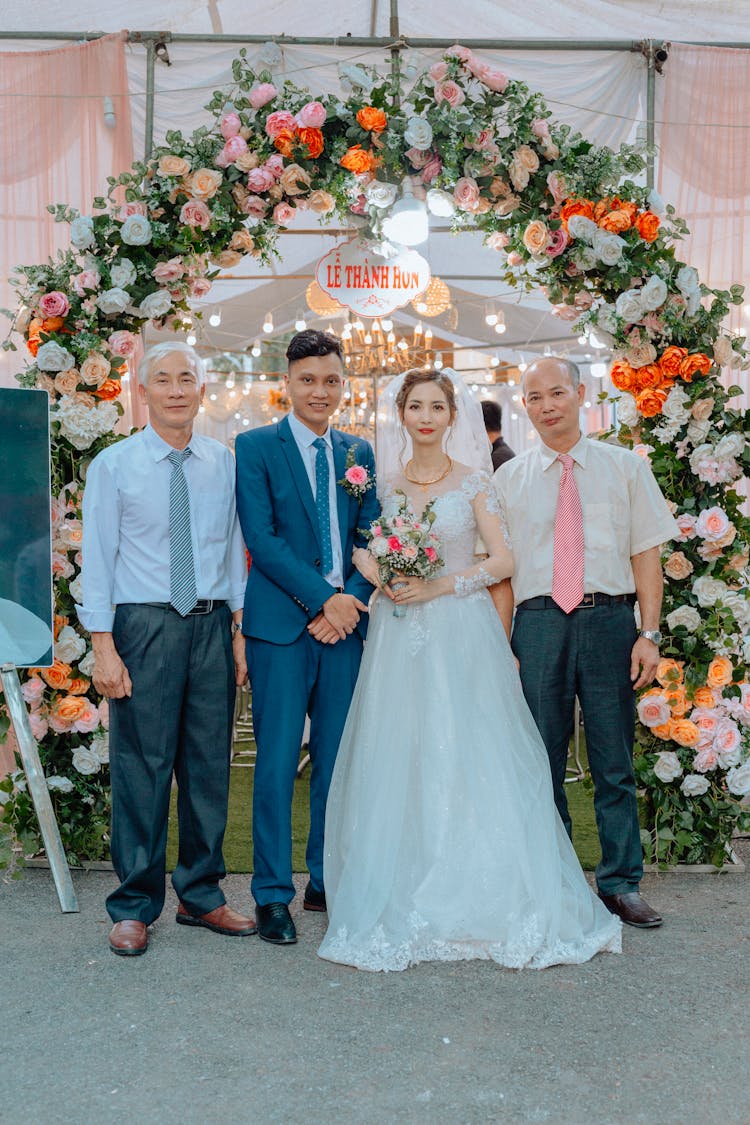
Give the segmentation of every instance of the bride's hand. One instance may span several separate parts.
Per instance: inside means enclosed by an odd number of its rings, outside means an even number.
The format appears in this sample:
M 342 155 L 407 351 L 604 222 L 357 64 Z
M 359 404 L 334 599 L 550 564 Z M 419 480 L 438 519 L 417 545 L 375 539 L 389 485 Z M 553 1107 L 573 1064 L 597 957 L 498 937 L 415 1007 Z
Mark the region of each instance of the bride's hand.
M 440 591 L 437 587 L 437 580 L 427 580 L 416 577 L 394 574 L 389 583 L 396 604 L 411 605 L 424 603 L 439 595 Z

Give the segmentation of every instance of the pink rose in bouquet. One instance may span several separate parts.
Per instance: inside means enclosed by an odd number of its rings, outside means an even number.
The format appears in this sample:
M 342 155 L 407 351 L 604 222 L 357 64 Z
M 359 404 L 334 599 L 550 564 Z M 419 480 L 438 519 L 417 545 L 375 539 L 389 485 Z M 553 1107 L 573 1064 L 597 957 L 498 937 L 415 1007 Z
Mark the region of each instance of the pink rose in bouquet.
M 427 579 L 433 576 L 442 566 L 440 542 L 431 529 L 436 517 L 432 509 L 435 501 L 430 501 L 419 518 L 415 517 L 405 493 L 401 492 L 397 511 L 392 515 L 382 514 L 365 533 L 369 540 L 368 549 L 376 560 L 381 583 L 385 584 L 401 576 L 413 576 Z M 400 618 L 406 614 L 405 606 L 395 605 L 393 615 Z
M 59 291 L 53 291 L 43 295 L 39 300 L 38 305 L 39 311 L 43 318 L 58 317 L 65 317 L 70 309 L 70 304 L 66 295 Z
M 296 122 L 292 114 L 285 110 L 280 110 L 269 114 L 265 126 L 266 134 L 273 140 L 284 130 L 289 130 L 293 133 L 296 132 Z
M 236 136 L 240 133 L 241 125 L 241 118 L 234 112 L 226 114 L 222 119 L 220 126 L 221 133 L 225 140 L 229 139 Z
M 269 83 L 262 83 L 249 90 L 248 99 L 253 109 L 258 109 L 269 103 L 277 94 L 276 87 Z
M 325 122 L 327 114 L 324 106 L 318 101 L 313 101 L 308 103 L 299 110 L 295 118 L 297 125 L 301 128 L 315 128 L 319 129 Z

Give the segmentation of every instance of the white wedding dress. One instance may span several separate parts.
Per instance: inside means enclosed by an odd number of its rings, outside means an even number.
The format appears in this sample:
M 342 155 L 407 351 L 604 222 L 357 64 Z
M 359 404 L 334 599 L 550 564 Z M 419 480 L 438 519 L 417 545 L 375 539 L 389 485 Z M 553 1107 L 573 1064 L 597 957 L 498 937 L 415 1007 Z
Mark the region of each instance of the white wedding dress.
M 325 959 L 367 970 L 401 970 L 422 961 L 486 959 L 514 968 L 585 962 L 600 951 L 621 951 L 621 924 L 592 893 L 555 808 L 546 751 L 525 702 L 512 652 L 482 578 L 463 580 L 463 596 L 449 595 L 407 608 L 405 617 L 394 617 L 392 603 L 381 595 L 374 600 L 361 668 L 338 755 L 328 801 L 325 834 L 325 883 L 330 925 L 318 953 Z M 479 493 L 500 520 L 489 475 L 475 471 L 436 499 L 434 529 L 443 547 L 446 574 L 475 567 L 476 522 L 471 500 Z M 384 510 L 398 501 L 390 489 L 384 497 Z

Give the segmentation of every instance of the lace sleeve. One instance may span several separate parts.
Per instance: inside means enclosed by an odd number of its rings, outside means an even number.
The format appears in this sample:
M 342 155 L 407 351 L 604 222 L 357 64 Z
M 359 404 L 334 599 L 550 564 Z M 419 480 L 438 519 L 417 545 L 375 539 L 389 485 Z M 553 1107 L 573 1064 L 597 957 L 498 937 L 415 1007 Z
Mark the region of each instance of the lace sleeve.
M 496 584 L 499 579 L 490 574 L 482 565 L 476 571 L 468 575 L 460 574 L 456 575 L 454 579 L 454 592 L 457 597 L 464 597 Z
M 467 496 L 472 502 L 480 495 L 487 513 L 497 518 L 501 527 L 504 541 L 507 548 L 511 550 L 511 538 L 501 503 L 492 479 L 489 474 L 483 471 L 476 471 L 467 476 L 463 482 L 462 487 Z

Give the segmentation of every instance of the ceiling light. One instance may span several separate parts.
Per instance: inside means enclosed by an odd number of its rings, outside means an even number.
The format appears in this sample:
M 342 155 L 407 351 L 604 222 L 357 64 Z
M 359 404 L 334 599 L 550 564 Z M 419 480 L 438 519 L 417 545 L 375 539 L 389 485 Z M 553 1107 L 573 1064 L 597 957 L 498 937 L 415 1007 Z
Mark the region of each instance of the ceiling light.
M 298 309 L 296 316 L 296 318 L 294 326 L 296 331 L 300 332 L 305 330 L 307 326 L 302 311 Z
M 407 175 L 402 182 L 402 198 L 394 204 L 388 216 L 382 223 L 383 234 L 389 240 L 405 246 L 413 246 L 423 242 L 427 239 L 429 231 L 429 223 L 427 211 L 424 203 L 414 198 L 411 180 Z
M 263 333 L 271 333 L 274 327 L 272 313 L 268 312 L 265 317 L 262 327 Z
M 260 339 L 256 338 L 251 349 L 251 355 L 257 358 L 261 355 L 261 346 Z
M 215 310 L 209 317 L 209 323 L 212 327 L 216 327 L 220 326 L 222 318 L 220 310 Z

